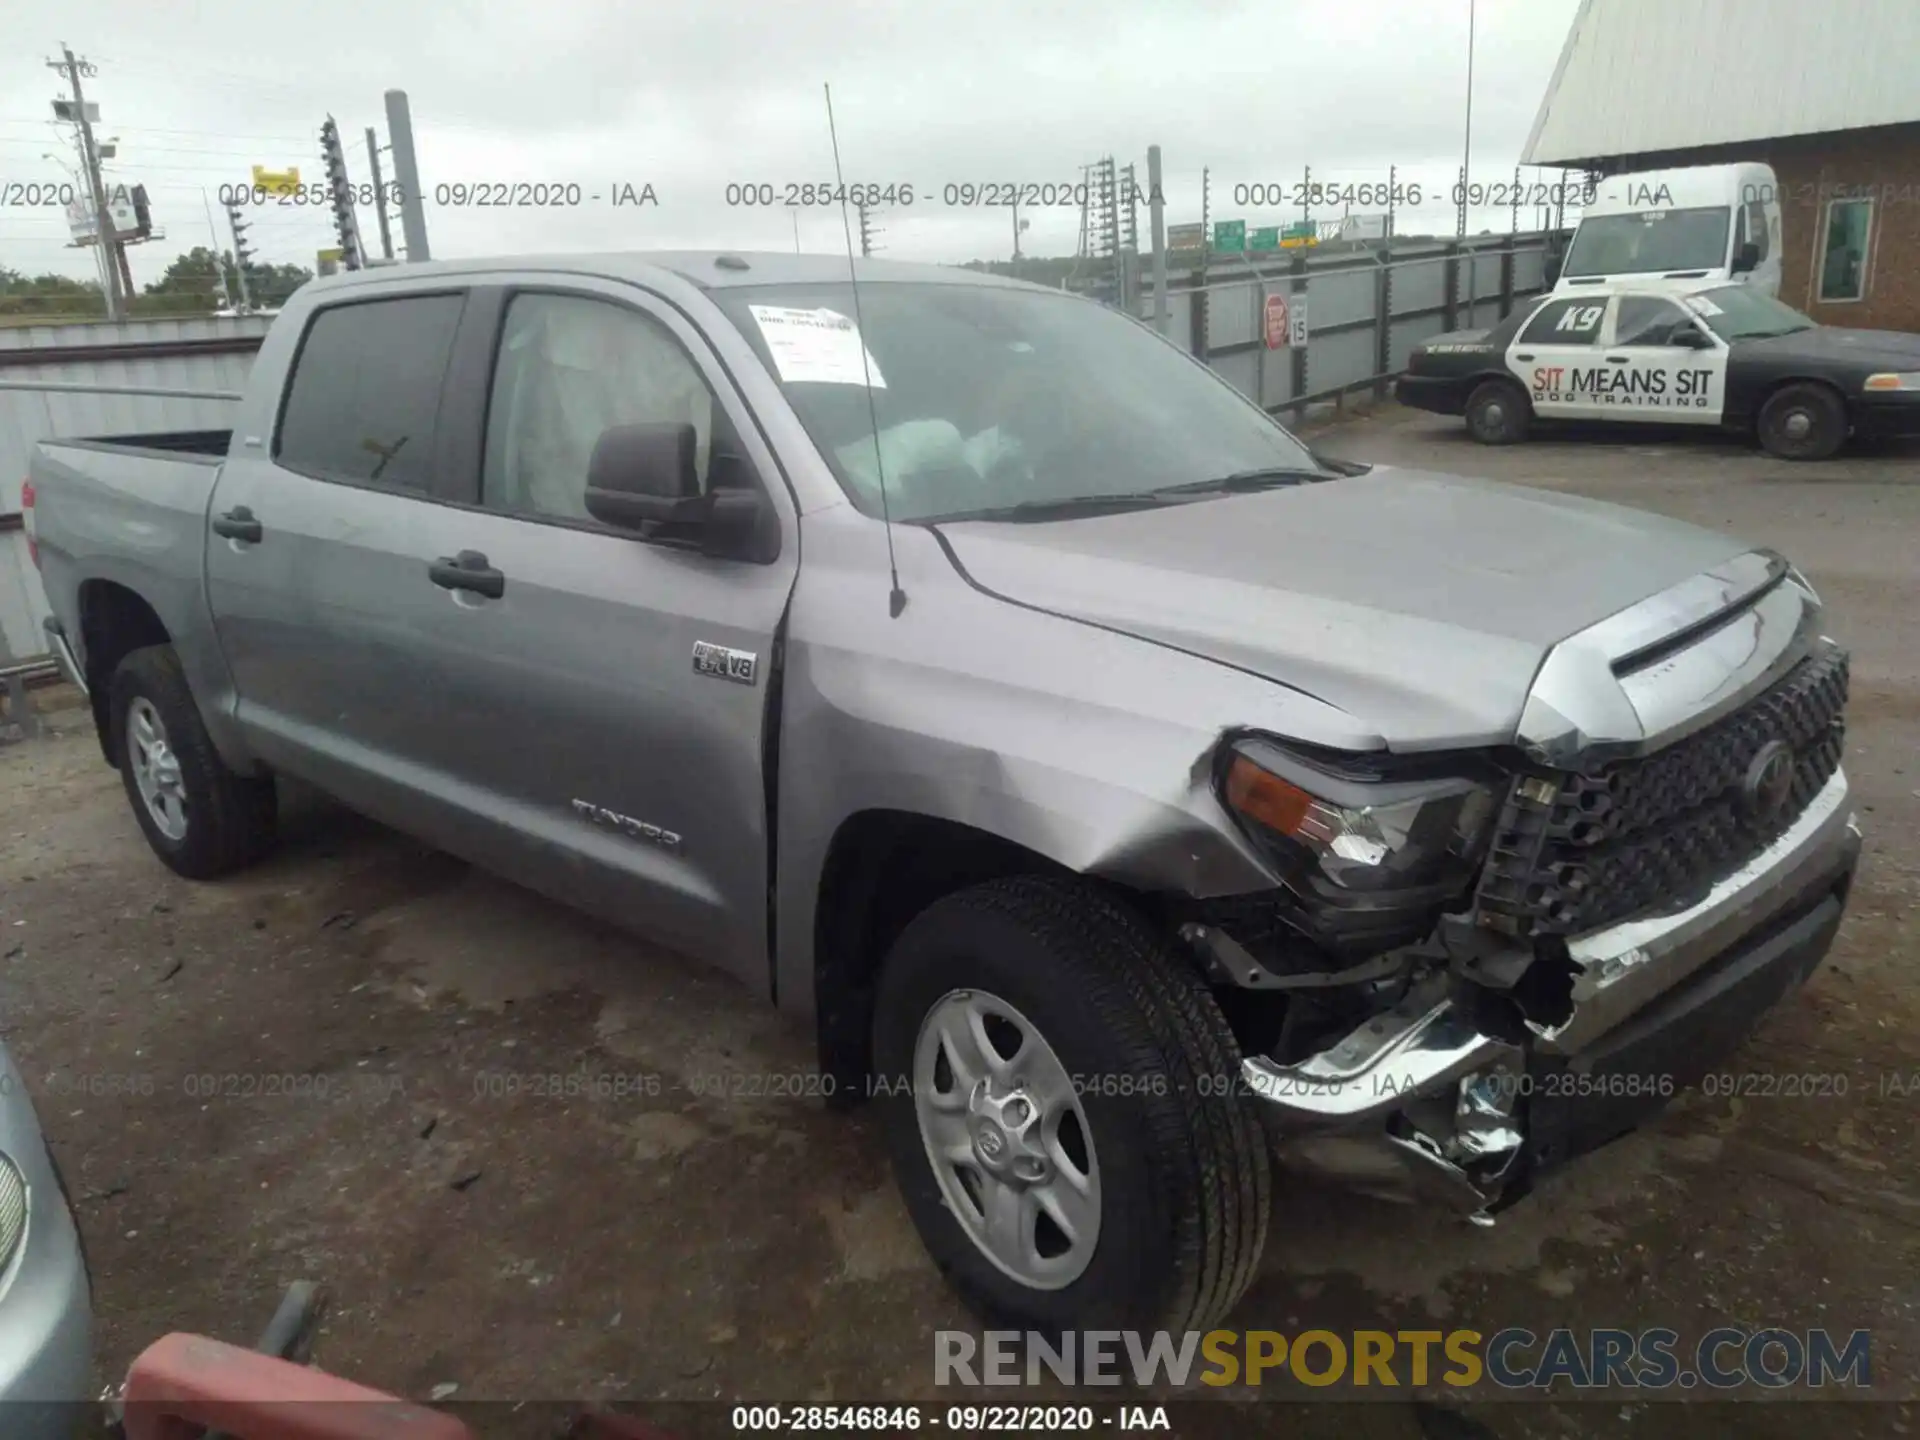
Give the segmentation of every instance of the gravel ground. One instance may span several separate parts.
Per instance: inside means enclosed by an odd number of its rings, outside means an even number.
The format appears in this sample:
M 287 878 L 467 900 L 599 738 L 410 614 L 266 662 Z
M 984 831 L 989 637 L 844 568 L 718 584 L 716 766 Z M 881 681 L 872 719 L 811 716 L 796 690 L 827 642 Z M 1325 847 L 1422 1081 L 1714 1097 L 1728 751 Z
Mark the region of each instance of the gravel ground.
M 290 796 L 282 850 L 260 869 L 214 886 L 181 882 L 150 856 L 78 708 L 53 711 L 54 737 L 0 746 L 0 1020 L 75 1192 L 94 1267 L 102 1378 L 169 1329 L 251 1340 L 289 1279 L 317 1277 L 333 1294 L 316 1358 L 330 1370 L 417 1398 L 454 1384 L 456 1401 L 934 1400 L 931 1331 L 969 1325 L 921 1255 L 868 1116 L 830 1116 L 810 1101 L 698 1094 L 711 1073 L 807 1071 L 811 1039 L 716 974 L 628 939 L 308 796 Z M 1764 1075 L 1845 1076 L 1817 1098 L 1684 1096 L 1653 1126 L 1555 1177 L 1491 1229 L 1299 1185 L 1281 1187 L 1265 1271 L 1233 1322 L 1248 1329 L 1670 1326 L 1691 1335 L 1723 1323 L 1872 1330 L 1875 1402 L 1498 1401 L 1461 1411 L 1408 1401 L 1287 1409 L 1298 1434 L 1409 1436 L 1906 1434 L 1920 1345 L 1920 1184 L 1917 1180 L 1920 902 L 1920 456 L 1895 451 L 1793 467 L 1712 438 L 1563 436 L 1504 451 L 1475 447 L 1453 423 L 1390 409 L 1319 433 L 1322 448 L 1347 457 L 1512 479 L 1640 505 L 1783 548 L 1811 575 L 1856 660 L 1847 762 L 1869 838 L 1863 871 L 1832 959 L 1728 1067 Z M 472 1412 L 488 1433 L 539 1433 L 552 1419 L 503 1405 Z M 595 1094 L 540 1094 L 530 1076 L 596 1074 Z M 1220 1404 L 1184 1426 L 1240 1430 L 1248 1412 Z M 681 1428 L 725 1428 L 724 1411 L 685 1409 Z

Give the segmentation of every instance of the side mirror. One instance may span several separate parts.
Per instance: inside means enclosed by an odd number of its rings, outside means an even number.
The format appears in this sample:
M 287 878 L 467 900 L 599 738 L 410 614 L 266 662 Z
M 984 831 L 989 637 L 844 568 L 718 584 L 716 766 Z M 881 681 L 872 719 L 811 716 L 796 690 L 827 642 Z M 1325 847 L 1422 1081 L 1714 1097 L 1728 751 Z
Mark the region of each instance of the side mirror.
M 1746 241 L 1738 248 L 1730 268 L 1730 273 L 1737 274 L 1753 271 L 1758 265 L 1760 257 L 1758 244 L 1753 241 Z
M 765 562 L 778 555 L 779 526 L 761 491 L 749 485 L 700 491 L 696 466 L 698 435 L 689 421 L 612 426 L 601 434 L 590 459 L 584 501 L 588 514 L 606 524 L 659 536 L 693 541 L 708 555 Z
M 1669 336 L 1669 343 L 1676 347 L 1697 350 L 1713 349 L 1713 340 L 1695 324 L 1685 323 L 1676 326 Z
M 696 473 L 697 435 L 691 422 L 637 424 L 611 427 L 601 434 L 590 457 L 584 501 L 588 514 L 605 523 L 635 530 L 645 525 L 699 519 L 706 508 Z

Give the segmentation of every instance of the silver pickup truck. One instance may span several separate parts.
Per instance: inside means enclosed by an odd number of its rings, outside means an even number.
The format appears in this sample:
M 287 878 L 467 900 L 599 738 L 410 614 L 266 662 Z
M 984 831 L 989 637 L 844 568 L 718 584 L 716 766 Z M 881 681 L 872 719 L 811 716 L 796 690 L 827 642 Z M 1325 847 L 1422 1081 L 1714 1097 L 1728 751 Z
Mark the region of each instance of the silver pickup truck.
M 276 775 L 298 777 L 383 822 L 725 969 L 816 1030 L 823 1092 L 877 1104 L 904 1199 L 934 1259 L 976 1307 L 1038 1327 L 1204 1328 L 1243 1294 L 1264 1244 L 1275 1161 L 1484 1220 L 1554 1166 L 1623 1134 L 1730 1049 L 1824 957 L 1840 920 L 1860 845 L 1841 762 L 1848 673 L 1807 580 L 1779 556 L 1703 530 L 1564 495 L 1324 459 L 1151 329 L 1093 302 L 956 269 L 783 256 L 693 253 L 434 263 L 309 283 L 274 322 L 228 432 L 46 442 L 32 461 L 32 529 L 63 662 L 90 693 L 102 745 L 156 854 L 183 875 L 210 879 L 261 856 L 273 836 Z

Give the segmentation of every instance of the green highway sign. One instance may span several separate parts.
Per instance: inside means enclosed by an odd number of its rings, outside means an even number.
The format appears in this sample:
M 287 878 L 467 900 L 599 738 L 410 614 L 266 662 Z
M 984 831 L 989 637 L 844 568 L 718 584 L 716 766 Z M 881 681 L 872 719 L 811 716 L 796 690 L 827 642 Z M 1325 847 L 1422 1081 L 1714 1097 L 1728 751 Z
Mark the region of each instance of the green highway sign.
M 1287 225 L 1284 234 L 1284 238 L 1291 239 L 1310 239 L 1316 237 L 1316 226 L 1314 221 L 1308 220 Z
M 1272 251 L 1280 248 L 1279 228 L 1275 227 L 1262 227 L 1251 232 L 1248 247 L 1251 251 Z
M 1246 248 L 1246 228 L 1244 220 L 1214 221 L 1213 249 L 1222 252 L 1243 252 Z

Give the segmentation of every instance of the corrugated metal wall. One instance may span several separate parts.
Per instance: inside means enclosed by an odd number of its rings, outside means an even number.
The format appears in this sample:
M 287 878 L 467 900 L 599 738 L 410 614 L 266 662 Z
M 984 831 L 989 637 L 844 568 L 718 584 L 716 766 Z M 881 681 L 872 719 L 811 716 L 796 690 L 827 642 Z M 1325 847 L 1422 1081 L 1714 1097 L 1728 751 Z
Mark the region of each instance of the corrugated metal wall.
M 217 390 L 242 389 L 256 346 L 271 324 L 271 317 L 201 317 L 0 328 L 0 380 Z M 19 512 L 20 491 L 34 443 L 41 439 L 229 426 L 233 407 L 230 403 L 144 396 L 90 395 L 0 390 L 0 525 Z M 23 534 L 0 531 L 0 663 L 39 655 L 46 650 L 41 625 L 46 601 L 28 558 Z
M 1446 329 L 1490 328 L 1512 306 L 1544 291 L 1548 247 L 1557 237 L 1534 233 L 1449 240 L 1420 237 L 1394 241 L 1385 267 L 1391 272 L 1386 372 L 1403 370 L 1411 346 Z M 1268 410 L 1284 412 L 1295 399 L 1293 346 L 1269 351 L 1262 342 L 1264 296 L 1280 292 L 1297 306 L 1303 293 L 1292 290 L 1291 257 L 1268 257 L 1256 276 L 1240 261 L 1217 262 L 1206 282 L 1206 330 L 1204 350 L 1196 349 L 1193 337 L 1193 292 L 1191 274 L 1169 283 L 1169 337 L 1205 359 L 1223 378 Z M 1379 254 L 1347 249 L 1309 252 L 1303 259 L 1308 334 L 1305 397 L 1368 384 L 1380 374 Z M 1150 289 L 1140 299 L 1138 314 L 1150 320 L 1154 301 Z M 1453 303 L 1450 321 L 1446 305 L 1451 271 Z M 1503 293 L 1503 273 L 1511 265 L 1510 291 Z

